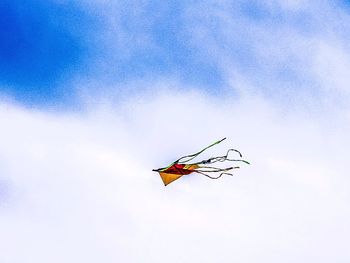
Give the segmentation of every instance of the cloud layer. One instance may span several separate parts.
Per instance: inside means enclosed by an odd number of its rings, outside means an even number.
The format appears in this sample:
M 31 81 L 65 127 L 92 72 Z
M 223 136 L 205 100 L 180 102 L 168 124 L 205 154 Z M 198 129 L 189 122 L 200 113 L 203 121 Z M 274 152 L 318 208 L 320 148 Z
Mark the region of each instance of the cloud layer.
M 280 111 L 262 99 L 249 97 L 233 100 L 229 98 L 219 101 L 193 91 L 185 95 L 163 88 L 167 92 L 153 94 L 131 99 L 117 109 L 109 107 L 106 103 L 78 114 L 44 113 L 1 103 L 1 188 L 1 208 L 2 256 L 5 262 L 21 262 L 25 261 L 50 262 L 102 261 L 151 262 L 192 262 L 235 261 L 248 262 L 311 261 L 328 262 L 332 259 L 344 263 L 350 256 L 346 248 L 350 230 L 347 223 L 350 215 L 348 205 L 350 197 L 347 190 L 350 182 L 346 172 L 346 151 L 350 142 L 347 135 L 350 129 L 336 119 L 317 120 L 301 113 Z M 236 176 L 215 181 L 196 175 L 187 176 L 164 188 L 160 179 L 151 169 L 165 165 L 179 156 L 196 151 L 206 144 L 226 135 L 229 139 L 204 157 L 225 152 L 228 147 L 237 147 L 252 164 L 237 171 Z

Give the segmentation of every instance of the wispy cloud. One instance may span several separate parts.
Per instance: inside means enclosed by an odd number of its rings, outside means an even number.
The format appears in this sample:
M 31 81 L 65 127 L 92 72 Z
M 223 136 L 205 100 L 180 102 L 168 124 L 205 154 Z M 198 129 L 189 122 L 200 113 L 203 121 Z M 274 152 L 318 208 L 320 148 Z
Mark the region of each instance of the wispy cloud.
M 208 60 L 216 63 L 231 81 L 232 88 L 242 90 L 240 81 L 248 82 L 256 92 L 263 92 L 268 96 L 277 95 L 277 100 L 284 96 L 317 95 L 324 92 L 329 92 L 330 85 L 332 92 L 340 91 L 348 93 L 347 85 L 342 82 L 346 75 L 347 69 L 346 65 L 349 61 L 347 49 L 348 35 L 343 32 L 349 32 L 349 16 L 346 10 L 340 6 L 332 5 L 326 1 L 317 4 L 304 3 L 297 1 L 283 2 L 279 1 L 253 2 L 248 3 L 223 1 L 217 3 L 206 1 L 193 6 L 189 6 L 186 17 L 188 22 L 188 36 L 196 49 Z

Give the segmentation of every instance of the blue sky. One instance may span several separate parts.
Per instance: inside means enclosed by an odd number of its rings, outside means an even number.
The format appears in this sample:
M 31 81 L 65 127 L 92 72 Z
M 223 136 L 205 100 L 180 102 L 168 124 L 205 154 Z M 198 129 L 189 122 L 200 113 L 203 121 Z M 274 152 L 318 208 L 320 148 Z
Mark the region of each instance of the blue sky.
M 62 99 L 62 91 L 60 91 L 59 84 L 73 74 L 82 65 L 84 54 L 84 40 L 75 32 L 70 24 L 74 24 L 74 26 L 85 27 L 83 22 L 84 16 L 75 6 L 62 6 L 43 1 L 35 1 L 23 3 L 12 1 L 2 1 L 0 10 L 1 14 L 1 63 L 1 80 L 2 92 L 8 93 L 20 101 L 32 103 L 48 100 L 58 100 Z M 85 17 L 85 23 L 89 21 Z
M 268 0 L 264 1 L 161 1 L 65 0 L 29 1 L 3 0 L 0 5 L 0 232 L 1 262 L 165 262 L 241 262 L 349 262 L 350 226 L 348 159 L 350 125 L 350 12 L 347 1 Z M 200 176 L 188 175 L 165 187 L 152 169 L 165 166 L 179 157 L 196 151 L 223 137 L 228 139 L 203 155 L 203 159 L 224 153 L 230 148 L 238 148 L 252 165 L 238 169 L 235 176 L 213 181 Z
M 258 92 L 264 92 L 268 96 L 275 93 L 285 96 L 300 90 L 312 92 L 318 91 L 320 83 L 316 83 L 311 72 L 301 72 L 300 67 L 307 67 L 315 45 L 309 40 L 335 36 L 346 42 L 350 32 L 348 24 L 340 22 L 342 17 L 347 17 L 348 8 L 345 3 L 337 2 L 331 6 L 326 2 L 321 2 L 319 6 L 310 7 L 297 1 L 284 4 L 257 1 L 248 3 L 240 1 L 234 3 L 194 2 L 114 1 L 97 2 L 45 1 L 28 1 L 24 4 L 19 2 L 6 0 L 1 2 L 1 54 L 0 70 L 1 93 L 16 99 L 21 103 L 39 105 L 70 104 L 76 100 L 77 90 L 73 84 L 77 82 L 97 82 L 102 93 L 106 91 L 105 86 L 113 86 L 112 91 L 121 92 L 120 84 L 126 91 L 125 84 L 137 80 L 155 81 L 165 78 L 170 78 L 213 94 L 217 94 L 235 91 L 236 87 L 228 83 L 228 70 L 247 77 Z M 284 52 L 286 56 L 280 56 L 279 52 Z M 147 89 L 140 87 L 140 91 Z
M 69 83 L 74 78 L 98 80 L 102 83 L 124 83 L 133 79 L 154 78 L 171 75 L 185 82 L 202 86 L 207 89 L 220 89 L 223 83 L 218 67 L 212 62 L 201 59 L 182 32 L 185 22 L 182 17 L 184 10 L 183 4 L 172 3 L 160 4 L 150 2 L 139 6 L 135 3 L 120 3 L 116 8 L 120 9 L 117 14 L 104 14 L 104 7 L 97 4 L 97 10 L 91 10 L 86 8 L 83 3 L 44 1 L 28 1 L 24 5 L 14 1 L 3 1 L 1 5 L 1 81 L 2 85 L 1 91 L 25 103 L 54 103 L 71 97 L 66 93 L 74 93 L 74 89 L 69 87 Z M 115 36 L 106 37 L 112 31 Z

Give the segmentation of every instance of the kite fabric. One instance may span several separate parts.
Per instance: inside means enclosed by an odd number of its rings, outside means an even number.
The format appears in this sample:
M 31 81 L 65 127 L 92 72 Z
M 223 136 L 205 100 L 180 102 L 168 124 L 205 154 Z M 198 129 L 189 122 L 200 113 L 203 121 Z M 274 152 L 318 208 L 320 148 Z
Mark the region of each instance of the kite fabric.
M 174 181 L 185 175 L 193 173 L 197 173 L 205 176 L 211 179 L 217 179 L 224 175 L 228 175 L 232 176 L 234 174 L 227 172 L 240 167 L 238 166 L 224 168 L 220 168 L 209 166 L 208 165 L 218 162 L 230 161 L 233 162 L 242 162 L 247 164 L 251 164 L 247 161 L 242 159 L 230 159 L 228 156 L 230 152 L 235 152 L 239 154 L 240 158 L 242 158 L 242 154 L 237 150 L 233 149 L 229 149 L 225 156 L 212 157 L 208 159 L 198 162 L 192 163 L 188 163 L 199 155 L 203 152 L 209 148 L 222 142 L 225 138 L 217 141 L 198 152 L 193 154 L 184 156 L 180 158 L 164 168 L 154 169 L 152 171 L 158 172 L 165 186 Z

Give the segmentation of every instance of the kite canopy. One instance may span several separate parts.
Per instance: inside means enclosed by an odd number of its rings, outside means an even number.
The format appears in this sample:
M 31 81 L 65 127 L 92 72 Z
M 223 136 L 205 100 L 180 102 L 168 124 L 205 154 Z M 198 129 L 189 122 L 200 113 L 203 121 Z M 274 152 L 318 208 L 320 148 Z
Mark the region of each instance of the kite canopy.
M 186 163 L 196 158 L 200 154 L 209 148 L 221 142 L 227 138 L 224 138 L 206 147 L 200 151 L 194 154 L 184 156 L 164 168 L 154 169 L 152 170 L 159 173 L 162 180 L 165 186 L 174 181 L 185 175 L 192 173 L 197 173 L 205 176 L 211 179 L 216 179 L 220 178 L 224 174 L 232 176 L 234 174 L 227 172 L 231 170 L 239 168 L 239 166 L 230 167 L 224 168 L 219 168 L 206 165 L 211 164 L 218 162 L 230 161 L 233 162 L 243 162 L 247 164 L 250 163 L 242 159 L 232 159 L 228 158 L 229 152 L 233 151 L 238 153 L 240 157 L 242 157 L 241 153 L 237 150 L 233 149 L 229 149 L 224 156 L 213 157 L 199 162 L 193 163 Z M 213 176 L 208 174 L 214 174 Z M 215 174 L 219 174 L 217 177 Z
M 159 171 L 159 173 L 165 185 L 165 186 L 170 183 L 178 179 L 184 175 L 194 172 L 194 169 L 199 168 L 199 165 L 193 164 L 187 164 L 189 165 L 181 164 L 174 164 L 171 166 L 163 171 Z

